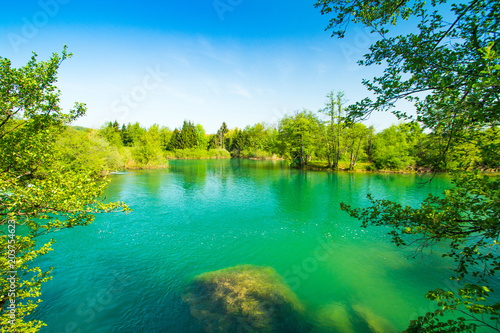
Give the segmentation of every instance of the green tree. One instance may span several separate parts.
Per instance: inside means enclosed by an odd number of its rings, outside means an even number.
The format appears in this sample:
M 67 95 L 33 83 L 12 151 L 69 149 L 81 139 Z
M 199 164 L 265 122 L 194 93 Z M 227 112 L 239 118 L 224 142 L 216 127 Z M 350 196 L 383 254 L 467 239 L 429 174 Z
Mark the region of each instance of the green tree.
M 56 230 L 89 224 L 93 221 L 95 213 L 127 208 L 123 203 L 104 204 L 101 200 L 107 181 L 97 181 L 94 170 L 89 169 L 83 164 L 76 169 L 61 167 L 57 160 L 61 157 L 56 147 L 56 142 L 66 130 L 67 124 L 83 115 L 86 109 L 85 105 L 77 103 L 69 113 L 64 113 L 59 105 L 60 92 L 55 85 L 58 70 L 62 62 L 71 56 L 65 47 L 61 55 L 55 54 L 47 61 L 39 62 L 35 53 L 26 66 L 14 69 L 8 59 L 0 58 L 0 250 L 0 266 L 2 273 L 0 280 L 0 326 L 3 332 L 37 332 L 44 323 L 35 319 L 27 319 L 40 301 L 41 284 L 51 278 L 50 270 L 44 271 L 33 264 L 33 259 L 50 251 L 54 240 L 42 245 L 37 242 L 37 237 Z M 14 234 L 15 228 L 20 229 Z
M 99 131 L 99 134 L 111 145 L 118 147 L 120 147 L 124 145 L 122 134 L 122 133 L 119 127 L 119 124 L 115 121 L 114 123 L 110 122 L 106 123 Z
M 417 150 L 418 166 L 430 169 L 434 171 L 460 170 L 472 170 L 481 165 L 481 148 L 478 147 L 477 142 L 451 142 L 448 147 L 449 136 L 438 130 L 430 133 L 424 137 Z M 484 138 L 489 141 L 492 138 Z
M 325 151 L 328 161 L 328 168 L 338 169 L 338 167 L 341 151 L 341 141 L 342 131 L 344 127 L 343 120 L 344 120 L 343 113 L 343 105 L 345 104 L 344 95 L 344 92 L 339 91 L 336 95 L 332 90 L 327 96 L 328 100 L 325 108 L 320 110 L 320 112 L 325 114 L 328 118 L 328 126 L 327 127 Z
M 294 165 L 301 167 L 305 166 L 315 154 L 318 149 L 319 136 L 321 132 L 321 123 L 317 117 L 310 111 L 304 110 L 305 111 L 298 112 L 292 116 L 286 116 L 281 119 L 279 125 L 279 135 L 280 149 L 282 154 L 292 161 Z
M 248 126 L 244 129 L 248 136 L 249 146 L 258 150 L 270 152 L 273 150 L 273 138 L 275 134 L 275 128 L 265 123 L 258 123 L 251 127 Z
M 265 149 L 269 152 L 273 154 L 279 154 L 278 143 L 278 137 L 279 133 L 278 128 L 274 125 L 268 125 L 266 129 L 267 135 L 266 133 L 266 138 Z
M 367 138 L 368 130 L 364 124 L 358 123 L 354 123 L 347 126 L 346 131 L 346 136 L 347 148 L 349 155 L 349 170 L 354 170 L 360 154 L 363 155 L 362 147 Z
M 495 170 L 500 171 L 500 160 L 498 157 L 498 152 L 495 151 L 495 148 L 500 146 L 500 131 L 498 127 L 492 126 L 481 133 L 481 134 L 478 140 L 484 144 L 480 145 L 481 166 L 485 169 L 491 169 Z
M 375 135 L 373 146 L 373 151 L 372 158 L 375 165 L 378 169 L 401 170 L 415 167 L 416 163 L 416 151 L 422 132 L 420 126 L 416 123 L 403 123 L 401 124 L 392 126 Z
M 201 149 L 207 149 L 208 141 L 208 139 L 205 133 L 205 131 L 202 125 L 198 124 L 197 123 L 195 132 L 196 140 L 196 148 Z
M 54 150 L 58 157 L 56 163 L 57 167 L 63 170 L 70 170 L 76 172 L 83 169 L 91 170 L 94 177 L 102 176 L 108 172 L 123 168 L 125 165 L 125 159 L 120 153 L 117 147 L 109 144 L 106 140 L 97 135 L 95 130 L 77 130 L 72 127 L 67 127 L 65 132 L 58 139 L 54 147 Z
M 396 102 L 404 98 L 413 103 L 416 110 L 415 119 L 436 136 L 441 136 L 442 152 L 435 163 L 439 166 L 451 154 L 464 154 L 455 148 L 465 143 L 472 143 L 480 149 L 489 151 L 494 160 L 498 160 L 499 145 L 494 141 L 484 142 L 478 139 L 484 131 L 498 127 L 500 120 L 500 59 L 499 55 L 500 3 L 496 0 L 470 0 L 450 4 L 445 0 L 427 2 L 422 0 L 396 2 L 385 0 L 377 2 L 333 0 L 320 0 L 316 4 L 323 14 L 334 14 L 328 28 L 335 29 L 333 34 L 343 38 L 345 29 L 350 21 L 365 25 L 380 36 L 360 64 L 368 66 L 385 64 L 383 76 L 363 82 L 375 95 L 375 100 L 366 99 L 349 108 L 351 117 L 364 117 L 373 110 L 390 110 L 401 118 L 412 118 L 397 107 Z M 489 300 L 490 282 L 500 268 L 500 258 L 497 251 L 500 232 L 499 178 L 471 173 L 455 173 L 453 180 L 454 187 L 439 197 L 430 196 L 417 208 L 405 207 L 393 202 L 372 199 L 372 206 L 365 209 L 356 209 L 345 205 L 341 207 L 363 222 L 363 226 L 384 225 L 392 228 L 391 234 L 396 245 L 405 245 L 413 235 L 413 243 L 421 250 L 440 243 L 446 250 L 444 255 L 453 258 L 457 265 L 452 276 L 460 285 L 457 291 L 437 289 L 429 292 L 427 298 L 438 301 L 439 309 L 412 322 L 407 332 L 472 332 L 482 325 L 498 331 L 500 304 Z M 390 31 L 401 19 L 418 23 L 410 33 L 399 35 Z M 461 316 L 442 322 L 440 315 L 452 312 Z
M 224 137 L 224 149 L 230 149 L 231 146 L 235 137 L 235 133 L 236 133 L 235 129 L 228 129 L 227 132 Z
M 371 162 L 373 161 L 373 143 L 375 134 L 375 130 L 373 126 L 370 126 L 367 130 L 367 137 L 366 148 L 367 160 Z
M 133 124 L 128 123 L 127 126 L 127 132 L 130 138 L 129 142 L 129 146 L 131 147 L 135 145 L 138 141 L 141 136 L 146 132 L 146 129 L 140 126 L 141 125 L 137 122 Z
M 252 126 L 248 125 L 242 130 L 237 129 L 230 133 L 231 142 L 230 149 L 235 156 L 250 157 L 269 157 L 274 152 L 275 148 L 276 129 L 262 122 L 263 123 L 258 123 Z
M 161 127 L 159 132 L 162 150 L 168 150 L 168 148 L 173 132 L 167 127 Z
M 172 151 L 176 149 L 181 149 L 180 132 L 177 128 L 175 128 L 170 139 L 168 147 L 168 150 Z
M 222 147 L 220 148 L 225 149 L 225 137 L 229 130 L 225 122 L 223 122 L 220 128 L 217 133 L 217 134 L 219 137 L 219 147 Z
M 136 141 L 133 151 L 133 155 L 135 160 L 141 164 L 145 166 L 147 165 L 152 166 L 159 165 L 163 163 L 163 157 L 162 142 L 161 138 L 159 125 L 154 124 L 139 138 Z
M 180 142 L 179 144 L 181 148 L 179 149 L 189 149 L 195 147 L 197 144 L 197 131 L 195 126 L 192 122 L 188 121 L 184 121 L 180 134 L 179 140 Z
M 254 148 L 262 150 L 265 149 L 266 143 L 266 131 L 265 124 L 263 123 L 259 123 L 252 126 L 248 126 L 244 129 L 247 134 L 248 140 L 248 146 Z
M 219 139 L 219 135 L 211 134 L 208 141 L 208 149 L 215 149 L 219 148 L 219 144 L 220 140 Z
M 129 147 L 133 145 L 133 140 L 130 134 L 126 125 L 124 124 L 122 124 L 121 131 L 121 137 L 123 145 Z
M 234 133 L 232 143 L 230 149 L 234 157 L 241 157 L 241 155 L 242 151 L 248 147 L 248 140 L 247 133 L 237 128 L 234 131 Z

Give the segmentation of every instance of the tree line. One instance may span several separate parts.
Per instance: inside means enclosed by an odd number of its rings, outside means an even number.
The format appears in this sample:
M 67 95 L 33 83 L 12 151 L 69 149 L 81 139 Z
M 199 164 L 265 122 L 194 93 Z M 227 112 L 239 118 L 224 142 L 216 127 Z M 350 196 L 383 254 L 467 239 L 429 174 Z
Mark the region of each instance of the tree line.
M 439 133 L 431 132 L 427 133 L 418 122 L 402 122 L 377 132 L 374 127 L 350 120 L 347 111 L 343 109 L 344 99 L 344 92 L 330 92 L 327 96 L 327 102 L 324 108 L 315 112 L 304 110 L 283 116 L 276 124 L 258 123 L 241 129 L 237 128 L 229 129 L 224 121 L 216 134 L 207 134 L 202 125 L 186 120 L 182 126 L 173 130 L 155 124 L 148 128 L 141 127 L 140 123 L 121 125 L 116 122 L 109 122 L 96 132 L 91 130 L 89 139 L 95 141 L 95 135 L 105 140 L 109 147 L 103 157 L 111 168 L 163 165 L 167 158 L 193 158 L 226 157 L 266 159 L 275 158 L 284 158 L 290 161 L 293 166 L 300 168 L 313 166 L 333 170 L 414 170 L 441 171 L 459 168 L 464 170 L 471 169 L 495 170 L 500 167 L 499 162 L 487 147 L 477 145 L 478 141 L 499 142 L 498 129 L 494 127 L 482 130 L 476 133 L 476 142 L 463 142 L 454 144 L 454 154 L 447 154 L 446 159 L 441 158 L 445 149 L 449 149 L 447 138 Z

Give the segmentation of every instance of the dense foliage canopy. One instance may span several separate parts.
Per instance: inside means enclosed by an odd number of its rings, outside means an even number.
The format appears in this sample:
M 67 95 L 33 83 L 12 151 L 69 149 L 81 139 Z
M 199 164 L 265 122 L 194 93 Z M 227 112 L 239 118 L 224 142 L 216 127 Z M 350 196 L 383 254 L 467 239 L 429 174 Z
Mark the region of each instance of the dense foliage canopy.
M 361 220 L 364 226 L 381 225 L 390 227 L 394 243 L 400 246 L 414 244 L 421 251 L 440 243 L 445 250 L 443 256 L 452 258 L 456 263 L 452 278 L 459 282 L 456 290 L 432 290 L 426 296 L 438 302 L 438 309 L 419 318 L 410 325 L 408 332 L 474 331 L 483 325 L 498 331 L 500 303 L 489 300 L 490 282 L 500 268 L 500 258 L 497 251 L 500 232 L 500 184 L 498 178 L 465 171 L 476 169 L 481 163 L 497 167 L 499 162 L 498 126 L 500 121 L 500 58 L 498 54 L 500 47 L 500 2 L 491 0 L 474 0 L 450 4 L 447 0 L 420 1 L 362 1 L 322 0 L 315 3 L 322 13 L 334 15 L 327 29 L 333 29 L 333 35 L 344 37 L 349 22 L 365 25 L 381 38 L 371 46 L 370 51 L 359 63 L 366 66 L 384 65 L 384 75 L 363 82 L 374 94 L 376 99 L 367 98 L 349 107 L 349 118 L 356 119 L 366 117 L 374 110 L 390 110 L 401 118 L 418 122 L 431 133 L 418 145 L 422 155 L 422 161 L 432 165 L 434 169 L 453 170 L 454 187 L 439 197 L 430 196 L 418 208 L 402 206 L 398 203 L 370 198 L 372 206 L 363 210 L 343 205 L 342 208 Z M 415 116 L 398 108 L 397 101 L 405 99 L 415 104 Z M 391 28 L 403 24 L 412 32 L 399 35 Z M 440 316 L 450 312 L 463 314 L 447 320 L 439 320 Z
M 36 332 L 44 324 L 37 320 L 29 320 L 25 317 L 32 313 L 40 301 L 41 284 L 50 278 L 50 271 L 44 271 L 32 263 L 35 258 L 50 251 L 54 240 L 41 244 L 36 240 L 39 236 L 67 228 L 86 225 L 92 222 L 96 213 L 128 209 L 124 203 L 103 203 L 103 192 L 108 182 L 100 177 L 103 166 L 87 162 L 90 154 L 101 150 L 108 144 L 101 141 L 82 141 L 78 143 L 65 142 L 64 134 L 71 130 L 67 129 L 68 124 L 85 113 L 85 104 L 76 104 L 74 109 L 65 114 L 59 106 L 59 90 L 55 87 L 57 71 L 62 62 L 71 56 L 64 49 L 61 55 L 54 54 L 50 60 L 39 62 L 35 54 L 24 67 L 14 69 L 8 59 L 0 58 L 0 266 L 2 273 L 0 280 L 0 325 L 2 332 Z

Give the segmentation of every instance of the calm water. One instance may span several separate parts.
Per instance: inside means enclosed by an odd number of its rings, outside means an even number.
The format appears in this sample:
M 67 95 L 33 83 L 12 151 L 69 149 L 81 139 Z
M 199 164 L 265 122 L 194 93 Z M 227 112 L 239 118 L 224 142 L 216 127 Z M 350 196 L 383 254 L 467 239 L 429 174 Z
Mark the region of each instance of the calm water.
M 108 200 L 125 200 L 133 210 L 130 214 L 116 213 L 98 216 L 93 225 L 60 232 L 53 236 L 57 239 L 53 252 L 39 260 L 42 267 L 54 267 L 53 279 L 43 286 L 43 300 L 36 315 L 49 325 L 41 332 L 203 332 L 202 327 L 190 314 L 188 306 L 183 303 L 180 296 L 191 279 L 201 273 L 243 264 L 270 266 L 283 276 L 304 305 L 316 332 L 369 332 L 366 321 L 376 322 L 387 331 L 404 329 L 411 319 L 435 308 L 423 297 L 429 286 L 447 288 L 452 287 L 447 278 L 450 264 L 436 257 L 428 257 L 425 261 L 407 259 L 408 252 L 397 250 L 390 244 L 386 229 L 361 229 L 358 222 L 339 210 L 339 202 L 360 206 L 367 205 L 366 193 L 372 193 L 377 198 L 393 199 L 408 204 L 415 204 L 429 193 L 440 193 L 449 186 L 449 179 L 439 176 L 431 183 L 422 186 L 422 179 L 415 175 L 328 173 L 290 170 L 280 163 L 242 160 L 205 160 L 201 161 L 172 161 L 169 170 L 131 172 L 114 176 L 107 192 Z

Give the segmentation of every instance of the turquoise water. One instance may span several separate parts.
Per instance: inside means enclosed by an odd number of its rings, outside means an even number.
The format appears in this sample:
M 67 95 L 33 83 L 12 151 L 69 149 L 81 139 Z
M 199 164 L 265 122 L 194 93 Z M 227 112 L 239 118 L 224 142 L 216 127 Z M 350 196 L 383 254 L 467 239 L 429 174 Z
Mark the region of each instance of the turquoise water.
M 99 215 L 93 225 L 55 233 L 54 251 L 40 259 L 38 263 L 44 267 L 54 267 L 53 278 L 43 286 L 43 300 L 35 315 L 49 325 L 41 332 L 203 332 L 203 326 L 191 316 L 189 308 L 180 298 L 191 279 L 202 273 L 238 265 L 249 264 L 273 267 L 287 282 L 303 304 L 315 332 L 370 332 L 368 322 L 388 332 L 404 329 L 410 320 L 435 308 L 423 296 L 430 287 L 454 288 L 448 279 L 450 263 L 433 256 L 408 260 L 409 250 L 398 250 L 391 244 L 385 228 L 361 229 L 359 223 L 338 209 L 340 202 L 360 206 L 368 205 L 366 194 L 414 205 L 430 193 L 440 193 L 451 185 L 446 177 L 437 176 L 431 183 L 423 185 L 423 179 L 415 175 L 310 172 L 287 169 L 282 162 L 238 160 L 171 161 L 169 170 L 129 172 L 114 176 L 107 192 L 107 200 L 127 202 L 134 212 Z

